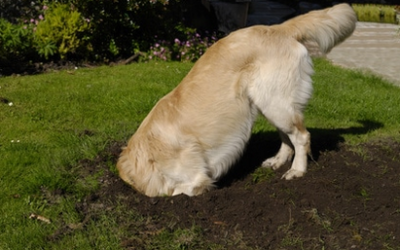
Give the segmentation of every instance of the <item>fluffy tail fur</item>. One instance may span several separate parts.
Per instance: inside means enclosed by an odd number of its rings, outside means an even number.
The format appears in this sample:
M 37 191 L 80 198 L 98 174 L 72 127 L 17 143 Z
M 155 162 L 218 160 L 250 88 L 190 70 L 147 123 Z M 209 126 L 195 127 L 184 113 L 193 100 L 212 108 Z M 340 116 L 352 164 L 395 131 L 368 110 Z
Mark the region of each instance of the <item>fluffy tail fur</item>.
M 347 4 L 340 4 L 333 7 L 322 10 L 314 11 L 308 13 L 289 20 L 282 25 L 288 33 L 287 35 L 293 37 L 301 43 L 316 42 L 323 53 L 328 53 L 336 45 L 340 43 L 352 34 L 355 28 L 357 20 L 357 17 L 352 7 Z

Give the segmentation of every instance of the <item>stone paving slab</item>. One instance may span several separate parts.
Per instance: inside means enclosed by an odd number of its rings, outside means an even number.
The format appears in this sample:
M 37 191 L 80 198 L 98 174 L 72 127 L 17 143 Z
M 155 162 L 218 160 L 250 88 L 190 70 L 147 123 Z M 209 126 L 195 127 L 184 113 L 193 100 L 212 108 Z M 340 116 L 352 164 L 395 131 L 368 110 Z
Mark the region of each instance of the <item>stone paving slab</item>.
M 351 37 L 341 44 L 333 49 L 327 56 L 328 59 L 332 61 L 332 63 L 346 67 L 360 69 L 365 69 L 379 75 L 399 86 L 400 86 L 400 35 L 398 32 L 399 25 L 389 24 L 358 22 L 355 31 Z

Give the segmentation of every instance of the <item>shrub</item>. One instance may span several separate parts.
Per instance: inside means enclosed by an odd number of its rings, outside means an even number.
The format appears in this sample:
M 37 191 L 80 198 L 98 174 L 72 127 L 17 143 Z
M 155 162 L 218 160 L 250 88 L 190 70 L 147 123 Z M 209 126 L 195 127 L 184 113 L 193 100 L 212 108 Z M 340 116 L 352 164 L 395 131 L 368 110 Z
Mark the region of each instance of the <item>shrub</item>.
M 67 1 L 71 2 L 86 18 L 90 19 L 91 27 L 91 31 L 89 41 L 93 49 L 93 53 L 91 59 L 95 60 L 106 61 L 113 60 L 119 56 L 124 56 L 130 54 L 135 47 L 136 40 L 133 34 L 139 27 L 132 16 L 134 16 L 135 9 L 133 5 L 136 1 L 129 1 L 123 0 L 119 1 L 101 0 L 90 0 L 84 1 L 76 0 Z
M 109 61 L 119 58 L 125 58 L 140 51 L 147 51 L 151 45 L 155 43 L 157 39 L 155 35 L 164 40 L 170 40 L 176 37 L 174 27 L 182 21 L 181 0 L 160 1 L 154 0 L 121 0 L 117 1 L 103 0 L 89 0 L 85 1 L 75 0 L 71 0 L 67 2 L 71 2 L 83 15 L 91 20 L 91 37 L 90 42 L 93 47 L 95 60 Z
M 186 34 L 186 38 L 184 39 L 175 38 L 173 41 L 167 40 L 158 40 L 155 44 L 151 46 L 146 59 L 149 60 L 165 60 L 163 61 L 173 60 L 185 62 L 193 62 L 200 58 L 204 53 L 208 47 L 217 41 L 217 36 L 214 31 L 213 33 L 206 32 L 202 35 L 196 32 L 196 29 L 187 28 Z M 182 29 L 181 27 L 178 29 Z
M 41 0 L 37 1 L 25 0 L 7 0 L 0 3 L 1 7 L 5 7 L 0 12 L 8 21 L 3 20 L 0 24 L 0 70 L 6 66 L 10 67 L 10 62 L 28 62 L 27 66 L 39 61 L 64 59 L 77 61 L 82 59 L 96 61 L 108 62 L 130 57 L 135 53 L 149 51 L 148 55 L 153 54 L 153 59 L 191 61 L 198 59 L 204 52 L 206 48 L 216 40 L 215 34 L 197 31 L 187 26 L 196 21 L 183 18 L 188 14 L 189 7 L 192 12 L 194 7 L 184 0 L 120 0 L 116 1 L 104 0 Z M 7 8 L 7 15 L 2 14 Z M 203 27 L 203 31 L 209 27 Z M 20 66 L 11 66 L 16 68 Z
M 0 19 L 0 54 L 2 57 L 6 57 L 10 55 L 21 56 L 31 51 L 32 43 L 33 38 L 31 30 L 31 24 L 13 24 L 9 22 L 4 19 Z
M 89 20 L 85 20 L 77 10 L 71 9 L 67 4 L 53 4 L 50 5 L 37 25 L 34 37 L 35 45 L 39 54 L 47 59 L 58 52 L 61 59 L 65 59 L 69 55 L 75 53 L 79 49 L 88 44 L 86 42 L 88 39 L 86 32 L 90 29 Z
M 32 45 L 33 43 L 32 25 L 30 23 L 24 24 L 14 24 L 4 19 L 0 19 L 0 76 L 4 74 L 9 75 L 7 74 L 18 73 L 12 69 L 16 68 L 20 71 L 25 71 L 25 67 L 20 63 L 22 62 L 32 60 L 36 54 L 34 49 Z

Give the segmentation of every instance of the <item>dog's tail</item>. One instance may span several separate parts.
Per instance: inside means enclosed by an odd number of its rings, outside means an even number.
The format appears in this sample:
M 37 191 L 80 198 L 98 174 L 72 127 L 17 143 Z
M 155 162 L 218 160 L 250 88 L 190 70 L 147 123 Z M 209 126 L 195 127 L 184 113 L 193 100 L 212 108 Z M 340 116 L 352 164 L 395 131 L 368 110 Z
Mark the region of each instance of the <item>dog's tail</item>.
M 301 43 L 316 42 L 323 53 L 327 53 L 336 45 L 343 41 L 352 34 L 355 28 L 357 20 L 357 16 L 351 6 L 347 4 L 340 4 L 333 7 L 322 10 L 314 11 L 308 13 L 289 20 L 282 24 L 285 31 L 289 33 L 288 35 L 293 37 Z

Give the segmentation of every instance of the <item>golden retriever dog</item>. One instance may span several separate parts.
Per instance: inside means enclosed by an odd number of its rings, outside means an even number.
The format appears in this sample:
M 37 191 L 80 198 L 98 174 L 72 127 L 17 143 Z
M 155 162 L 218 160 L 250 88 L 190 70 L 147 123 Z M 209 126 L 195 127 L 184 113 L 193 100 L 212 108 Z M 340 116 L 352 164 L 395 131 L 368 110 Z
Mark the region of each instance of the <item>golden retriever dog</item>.
M 262 167 L 277 169 L 294 157 L 291 167 L 282 177 L 287 180 L 303 176 L 307 169 L 307 156 L 310 150 L 310 136 L 303 123 L 303 111 L 312 93 L 312 83 L 313 65 L 308 52 L 304 44 L 311 42 L 318 44 L 321 52 L 326 53 L 354 32 L 357 19 L 353 10 L 348 4 L 340 4 L 333 7 L 299 16 L 279 25 L 269 26 L 258 25 L 236 31 L 215 43 L 195 64 L 191 70 L 178 86 L 160 100 L 146 117 L 121 153 L 117 166 L 121 178 L 141 193 L 151 197 L 156 196 L 185 194 L 191 196 L 198 195 L 213 188 L 214 184 L 240 157 L 250 137 L 253 123 L 259 112 L 278 129 L 282 142 L 281 146 L 277 154 L 262 163 Z

